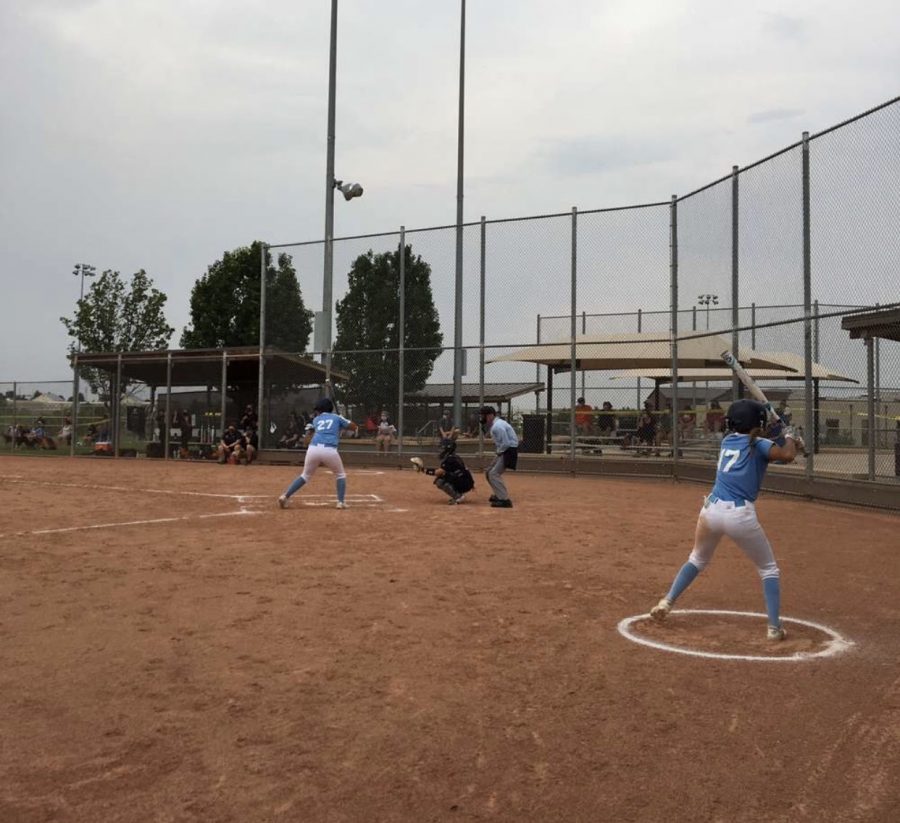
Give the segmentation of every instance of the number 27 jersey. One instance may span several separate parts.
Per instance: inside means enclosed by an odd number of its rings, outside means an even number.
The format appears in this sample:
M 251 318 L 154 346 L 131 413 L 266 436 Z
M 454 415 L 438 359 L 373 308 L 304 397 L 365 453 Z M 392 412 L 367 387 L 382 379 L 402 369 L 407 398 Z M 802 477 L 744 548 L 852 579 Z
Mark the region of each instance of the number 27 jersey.
M 337 447 L 339 443 L 341 430 L 350 426 L 350 421 L 337 414 L 329 413 L 321 413 L 313 419 L 312 425 L 314 433 L 310 444 Z
M 757 438 L 751 447 L 751 439 L 749 434 L 732 433 L 726 436 L 721 443 L 716 479 L 712 494 L 722 500 L 735 501 L 739 500 L 756 501 L 768 464 L 768 456 L 773 442 L 763 438 Z

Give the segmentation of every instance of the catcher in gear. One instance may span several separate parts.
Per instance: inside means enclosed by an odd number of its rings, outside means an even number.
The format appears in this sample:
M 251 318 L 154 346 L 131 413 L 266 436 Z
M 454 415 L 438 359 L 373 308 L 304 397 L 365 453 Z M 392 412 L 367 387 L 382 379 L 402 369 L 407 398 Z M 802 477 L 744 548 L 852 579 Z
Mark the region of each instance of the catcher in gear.
M 426 468 L 422 459 L 418 457 L 410 458 L 417 471 L 434 477 L 434 485 L 450 497 L 449 505 L 456 505 L 464 500 L 464 494 L 474 489 L 474 478 L 462 459 L 456 453 L 456 444 L 454 440 L 444 440 L 439 456 L 441 462 L 439 468 Z

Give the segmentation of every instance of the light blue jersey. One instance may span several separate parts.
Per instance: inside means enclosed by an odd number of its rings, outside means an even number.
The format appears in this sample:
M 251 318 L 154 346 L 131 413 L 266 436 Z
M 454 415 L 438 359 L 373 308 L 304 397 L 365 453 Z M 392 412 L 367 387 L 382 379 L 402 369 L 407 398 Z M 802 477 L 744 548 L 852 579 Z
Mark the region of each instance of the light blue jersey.
M 519 440 L 515 431 L 509 423 L 496 416 L 489 433 L 494 442 L 496 453 L 499 454 L 513 447 L 518 447 Z
M 350 425 L 350 421 L 337 414 L 324 412 L 317 415 L 313 420 L 312 425 L 314 433 L 310 445 L 319 445 L 337 448 L 339 443 L 341 430 L 346 428 Z
M 721 444 L 716 480 L 712 492 L 713 496 L 726 501 L 755 501 L 768 465 L 768 455 L 774 443 L 769 439 L 757 438 L 751 447 L 751 439 L 749 434 L 730 433 L 724 438 Z

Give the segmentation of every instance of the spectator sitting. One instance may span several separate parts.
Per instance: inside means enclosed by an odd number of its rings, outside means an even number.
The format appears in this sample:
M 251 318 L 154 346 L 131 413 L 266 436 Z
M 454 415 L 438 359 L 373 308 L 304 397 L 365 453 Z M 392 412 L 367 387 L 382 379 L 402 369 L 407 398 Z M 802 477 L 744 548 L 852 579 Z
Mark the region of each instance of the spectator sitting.
M 681 438 L 688 439 L 693 436 L 696 422 L 695 412 L 688 406 L 682 413 L 679 418 L 679 431 Z
M 661 445 L 664 442 L 671 444 L 672 440 L 672 409 L 670 404 L 667 404 L 665 409 L 658 415 L 658 423 L 657 446 Z
M 590 435 L 593 430 L 593 410 L 591 406 L 587 404 L 584 397 L 579 397 L 576 402 L 575 411 L 575 421 L 577 433 L 583 435 Z
M 252 426 L 244 432 L 246 459 L 248 465 L 256 459 L 259 450 L 258 429 L 254 426 Z
M 376 450 L 380 453 L 388 453 L 397 433 L 396 428 L 390 423 L 387 410 L 381 412 L 380 420 L 377 427 L 377 431 L 375 439 L 376 445 Z
M 30 440 L 33 445 L 43 449 L 52 450 L 56 450 L 56 444 L 54 440 L 47 435 L 45 427 L 46 425 L 44 418 L 38 418 L 30 434 Z
M 787 405 L 785 399 L 779 402 L 776 412 L 783 421 L 786 426 L 791 424 L 792 415 L 792 411 Z
M 466 436 L 471 437 L 479 437 L 480 433 L 480 417 L 477 412 L 474 412 L 469 415 Z
M 378 433 L 378 424 L 373 413 L 370 413 L 367 417 L 364 426 L 366 434 L 373 437 Z
M 86 432 L 82 439 L 82 443 L 85 445 L 93 445 L 98 438 L 98 434 L 97 425 L 93 424 L 89 424 Z
M 707 433 L 721 441 L 723 435 L 724 421 L 724 413 L 718 401 L 713 400 L 706 415 L 705 426 Z
M 291 411 L 289 420 L 284 433 L 278 442 L 278 447 L 290 449 L 298 447 L 303 435 L 303 431 L 305 427 L 305 423 L 301 423 L 295 412 Z
M 251 428 L 256 428 L 258 425 L 258 416 L 252 404 L 248 404 L 241 419 L 239 427 L 241 431 L 246 431 Z
M 72 439 L 72 427 L 71 420 L 68 416 L 64 416 L 63 420 L 63 424 L 58 434 L 58 438 L 61 443 L 66 446 L 70 446 Z
M 609 401 L 605 401 L 602 405 L 602 409 L 600 413 L 597 417 L 598 430 L 600 435 L 606 437 L 614 437 L 618 428 L 618 421 L 614 413 L 612 405 Z
M 222 464 L 229 462 L 236 463 L 245 456 L 244 451 L 245 440 L 242 434 L 238 431 L 236 426 L 232 423 L 228 427 L 222 436 L 216 452 L 218 462 Z
M 636 435 L 638 451 L 643 447 L 656 447 L 657 427 L 657 423 L 654 415 L 648 404 L 647 403 L 638 420 Z M 649 448 L 647 452 L 649 455 Z

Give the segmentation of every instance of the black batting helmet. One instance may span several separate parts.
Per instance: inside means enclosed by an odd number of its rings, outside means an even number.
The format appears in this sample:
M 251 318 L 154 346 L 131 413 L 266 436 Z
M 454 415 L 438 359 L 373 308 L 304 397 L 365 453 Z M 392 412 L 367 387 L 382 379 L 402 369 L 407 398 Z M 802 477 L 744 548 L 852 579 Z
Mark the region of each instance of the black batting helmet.
M 768 418 L 766 407 L 760 402 L 749 399 L 741 399 L 731 404 L 727 411 L 725 419 L 726 429 L 740 433 L 748 433 L 754 428 L 765 426 Z
M 317 400 L 313 407 L 313 411 L 321 413 L 331 413 L 334 409 L 334 405 L 330 398 L 324 397 Z

